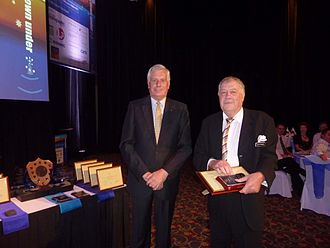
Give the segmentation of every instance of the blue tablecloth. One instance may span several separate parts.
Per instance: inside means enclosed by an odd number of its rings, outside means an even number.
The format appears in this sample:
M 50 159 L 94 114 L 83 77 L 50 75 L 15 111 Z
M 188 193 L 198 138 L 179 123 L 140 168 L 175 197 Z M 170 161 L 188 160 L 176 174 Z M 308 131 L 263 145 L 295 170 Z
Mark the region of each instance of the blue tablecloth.
M 300 166 L 301 162 L 301 159 L 305 158 L 304 157 L 300 155 L 296 154 L 294 154 L 293 157 L 296 163 L 298 163 Z
M 59 205 L 60 209 L 60 211 L 62 214 L 73 210 L 79 208 L 83 207 L 82 206 L 81 200 L 78 198 L 76 198 L 68 197 L 73 199 L 60 203 L 55 200 L 51 199 L 57 196 L 63 195 L 63 193 L 57 193 L 59 194 L 49 195 L 45 197 L 45 198 L 51 202 L 52 202 Z
M 96 194 L 99 202 L 101 202 L 115 197 L 115 194 L 113 190 L 108 190 L 100 191 L 98 187 L 91 187 L 90 184 L 85 184 L 81 182 L 78 182 L 76 185 L 88 191 Z
M 318 156 L 312 155 L 308 155 L 310 156 L 305 156 L 305 158 L 303 158 L 303 163 L 307 166 L 312 166 L 313 176 L 313 184 L 315 197 L 318 199 L 322 198 L 324 195 L 324 188 L 325 174 L 325 170 L 330 170 L 330 161 L 322 161 Z
M 4 203 L 0 204 L 0 219 L 2 220 L 3 228 L 3 233 L 4 235 L 8 234 L 25 229 L 29 227 L 29 221 L 28 214 L 23 211 L 12 202 L 6 202 L 8 203 Z M 9 210 L 12 210 L 16 211 L 16 214 L 11 216 L 7 216 L 6 217 L 5 212 Z

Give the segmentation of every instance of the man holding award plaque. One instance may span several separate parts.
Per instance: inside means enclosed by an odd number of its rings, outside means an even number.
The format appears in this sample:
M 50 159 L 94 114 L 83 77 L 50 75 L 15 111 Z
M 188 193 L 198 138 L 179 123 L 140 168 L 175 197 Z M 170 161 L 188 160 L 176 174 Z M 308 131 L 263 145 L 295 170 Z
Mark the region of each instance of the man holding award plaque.
M 187 106 L 181 102 L 175 101 L 166 96 L 170 86 L 170 73 L 168 69 L 162 65 L 157 64 L 151 67 L 147 75 L 147 83 L 150 96 L 130 102 L 128 108 L 123 126 L 120 148 L 123 159 L 128 168 L 128 189 L 130 193 L 132 202 L 132 229 L 131 248 L 143 247 L 148 248 L 151 246 L 151 221 L 152 205 L 154 204 L 156 227 L 156 248 L 166 248 L 171 246 L 171 240 L 170 233 L 172 220 L 179 181 L 179 170 L 191 153 L 190 121 Z
M 219 176 L 226 179 L 230 184 L 234 181 L 241 183 L 245 182 L 244 187 L 238 191 L 219 195 L 208 195 L 208 201 L 211 235 L 211 247 L 231 247 L 232 243 L 241 248 L 255 248 L 262 247 L 261 241 L 264 224 L 264 188 L 269 189 L 275 177 L 274 169 L 277 163 L 275 149 L 277 138 L 273 119 L 264 112 L 251 110 L 242 107 L 245 95 L 245 86 L 239 78 L 233 77 L 226 77 L 219 83 L 218 94 L 221 111 L 208 117 L 204 120 L 195 146 L 194 157 L 194 166 L 199 171 L 214 170 L 218 171 Z M 232 175 L 235 167 L 240 165 L 247 171 L 249 175 Z M 225 177 L 230 175 L 234 177 Z

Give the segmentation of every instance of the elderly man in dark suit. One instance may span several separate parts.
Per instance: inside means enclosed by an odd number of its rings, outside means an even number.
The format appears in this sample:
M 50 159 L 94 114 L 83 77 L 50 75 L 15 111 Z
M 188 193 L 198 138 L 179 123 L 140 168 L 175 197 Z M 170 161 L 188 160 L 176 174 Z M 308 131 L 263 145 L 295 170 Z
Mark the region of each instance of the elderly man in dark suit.
M 211 234 L 211 247 L 230 247 L 233 242 L 237 247 L 254 248 L 261 247 L 261 241 L 264 222 L 264 188 L 270 187 L 275 177 L 274 169 L 276 168 L 277 158 L 275 151 L 277 136 L 273 119 L 264 112 L 251 110 L 242 107 L 245 95 L 245 86 L 239 78 L 233 77 L 226 77 L 219 83 L 218 92 L 221 111 L 208 117 L 203 121 L 200 133 L 196 142 L 194 154 L 194 165 L 197 170 L 216 170 L 220 173 L 227 175 L 232 174 L 232 167 L 240 165 L 248 171 L 249 175 L 235 181 L 246 182 L 245 187 L 238 192 L 208 197 L 208 205 Z M 225 132 L 227 137 L 222 137 Z
M 170 86 L 170 73 L 168 69 L 162 65 L 157 64 L 151 67 L 147 75 L 147 82 L 150 96 L 130 102 L 127 111 L 122 131 L 122 135 L 120 145 L 121 154 L 128 168 L 128 189 L 130 193 L 132 202 L 132 232 L 131 247 L 150 247 L 152 202 L 154 202 L 156 230 L 156 247 L 170 247 L 171 243 L 170 232 L 175 203 L 175 199 L 178 191 L 179 177 L 179 170 L 192 151 L 191 147 L 190 124 L 188 111 L 186 105 L 166 97 Z

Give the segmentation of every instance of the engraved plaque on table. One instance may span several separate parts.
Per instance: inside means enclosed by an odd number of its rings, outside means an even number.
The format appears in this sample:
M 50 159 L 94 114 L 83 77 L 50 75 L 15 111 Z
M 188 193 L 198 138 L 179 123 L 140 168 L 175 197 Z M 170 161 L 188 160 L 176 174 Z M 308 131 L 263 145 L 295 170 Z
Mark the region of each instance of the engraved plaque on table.
M 123 180 L 121 168 L 120 166 L 115 166 L 113 167 L 102 169 L 97 170 L 97 175 L 99 187 L 100 191 L 114 188 L 124 185 Z
M 1 176 L 0 179 L 0 203 L 8 202 L 10 200 L 9 187 L 9 182 L 8 177 L 5 177 Z
M 74 162 L 75 171 L 76 175 L 76 180 L 78 181 L 83 180 L 82 172 L 81 167 L 84 164 L 94 163 L 98 161 L 95 159 L 91 159 L 93 160 L 78 161 Z
M 98 185 L 97 170 L 100 169 L 108 168 L 112 167 L 112 163 L 107 164 L 99 165 L 89 167 L 88 170 L 89 170 L 90 182 L 91 186 L 93 187 Z

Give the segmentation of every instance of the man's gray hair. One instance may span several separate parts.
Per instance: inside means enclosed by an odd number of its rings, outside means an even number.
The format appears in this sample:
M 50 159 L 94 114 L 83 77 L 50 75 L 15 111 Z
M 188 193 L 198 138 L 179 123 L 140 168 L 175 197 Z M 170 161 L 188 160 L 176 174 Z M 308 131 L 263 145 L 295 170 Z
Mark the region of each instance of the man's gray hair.
M 170 72 L 164 65 L 160 64 L 156 64 L 152 66 L 149 70 L 147 74 L 147 79 L 148 83 L 150 81 L 150 77 L 152 72 L 155 71 L 161 70 L 166 72 L 166 77 L 169 82 L 170 80 Z
M 245 86 L 243 82 L 238 78 L 233 76 L 230 76 L 223 78 L 220 82 L 218 86 L 218 94 L 220 93 L 220 89 L 222 85 L 223 84 L 230 81 L 234 81 L 238 83 L 240 86 L 243 92 L 243 95 L 245 95 Z

